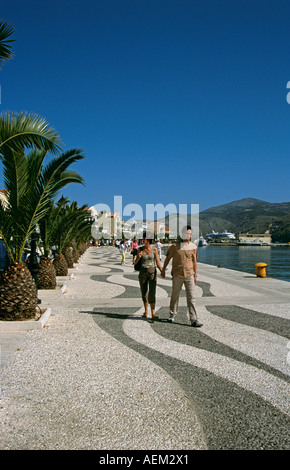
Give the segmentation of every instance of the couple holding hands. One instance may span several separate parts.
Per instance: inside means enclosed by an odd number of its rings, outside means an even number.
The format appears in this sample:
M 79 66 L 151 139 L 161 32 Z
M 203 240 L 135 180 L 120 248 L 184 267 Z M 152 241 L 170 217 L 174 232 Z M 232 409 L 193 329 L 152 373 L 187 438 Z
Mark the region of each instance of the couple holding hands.
M 191 228 L 188 226 L 182 230 L 182 241 L 172 244 L 169 249 L 166 256 L 163 267 L 161 266 L 158 254 L 157 248 L 152 244 L 153 240 L 144 238 L 144 245 L 139 249 L 135 261 L 135 265 L 142 257 L 139 278 L 140 289 L 145 310 L 142 316 L 147 318 L 148 314 L 148 304 L 150 304 L 151 312 L 151 316 L 153 320 L 158 318 L 155 314 L 157 277 L 156 266 L 160 270 L 162 278 L 165 278 L 165 271 L 168 264 L 172 258 L 172 268 L 171 272 L 172 278 L 172 291 L 170 303 L 170 317 L 166 320 L 173 323 L 177 314 L 179 297 L 182 286 L 185 285 L 188 313 L 191 326 L 196 327 L 201 327 L 202 325 L 198 320 L 195 305 L 195 298 L 194 289 L 197 278 L 197 246 L 191 242 Z

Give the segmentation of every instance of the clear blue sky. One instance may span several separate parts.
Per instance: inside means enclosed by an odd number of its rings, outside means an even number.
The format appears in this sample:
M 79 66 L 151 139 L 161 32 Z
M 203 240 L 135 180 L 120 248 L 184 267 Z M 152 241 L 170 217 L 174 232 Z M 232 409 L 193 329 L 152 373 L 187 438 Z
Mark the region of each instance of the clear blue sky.
M 14 59 L 6 62 L 0 71 L 1 99 L 0 111 L 28 111 L 45 117 L 58 132 L 64 143 L 64 149 L 83 148 L 87 159 L 74 166 L 86 180 L 86 188 L 72 184 L 62 193 L 81 204 L 105 203 L 113 207 L 113 195 L 123 195 L 123 204 L 198 204 L 201 210 L 246 197 L 253 197 L 271 202 L 290 201 L 289 184 L 290 105 L 287 101 L 287 84 L 290 80 L 289 0 L 51 0 L 47 2 L 36 0 L 0 0 L 0 17 L 15 27 Z

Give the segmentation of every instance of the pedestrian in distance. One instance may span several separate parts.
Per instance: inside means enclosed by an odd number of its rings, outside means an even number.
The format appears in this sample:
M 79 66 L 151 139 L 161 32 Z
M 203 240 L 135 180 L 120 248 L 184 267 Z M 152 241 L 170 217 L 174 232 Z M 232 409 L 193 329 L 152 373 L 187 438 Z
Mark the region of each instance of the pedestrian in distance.
M 196 245 L 191 240 L 191 226 L 183 227 L 181 234 L 182 241 L 179 241 L 171 245 L 166 256 L 161 274 L 162 277 L 165 278 L 165 271 L 169 262 L 172 258 L 172 268 L 171 272 L 172 278 L 172 291 L 170 303 L 170 316 L 168 319 L 169 322 L 173 323 L 178 312 L 178 305 L 180 292 L 183 285 L 185 286 L 188 314 L 191 326 L 196 327 L 200 327 L 203 325 L 198 321 L 195 303 L 195 286 L 197 279 L 197 264 L 198 250 Z
M 148 317 L 148 304 L 150 304 L 151 314 L 152 321 L 159 317 L 155 314 L 156 294 L 157 278 L 157 272 L 156 265 L 161 273 L 162 269 L 159 259 L 157 249 L 152 243 L 153 239 L 144 237 L 143 242 L 143 246 L 139 248 L 138 253 L 136 257 L 135 264 L 142 258 L 141 262 L 141 266 L 139 274 L 139 282 L 142 298 L 144 305 L 144 312 L 142 316 L 146 318 Z
M 125 241 L 126 240 L 122 240 L 121 245 L 120 243 L 120 248 L 119 250 L 122 255 L 122 258 L 121 265 L 125 265 L 126 258 L 127 248 Z
M 128 252 L 132 251 L 130 249 L 131 244 L 131 240 L 130 239 L 126 241 L 127 251 Z
M 163 244 L 161 243 L 159 239 L 157 239 L 156 242 L 156 246 L 158 251 L 158 255 L 161 262 L 162 250 Z
M 133 257 L 132 261 L 134 265 L 135 259 L 136 255 L 137 257 L 138 251 L 138 243 L 136 238 L 133 238 L 132 243 L 132 250 L 131 252 Z

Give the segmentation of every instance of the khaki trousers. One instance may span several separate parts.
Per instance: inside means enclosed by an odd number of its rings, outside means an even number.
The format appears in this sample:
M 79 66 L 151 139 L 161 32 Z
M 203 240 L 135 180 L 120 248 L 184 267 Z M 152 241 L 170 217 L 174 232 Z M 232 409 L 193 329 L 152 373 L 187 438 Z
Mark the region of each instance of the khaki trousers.
M 143 302 L 145 303 L 149 302 L 151 304 L 155 304 L 156 302 L 156 294 L 157 276 L 156 269 L 154 269 L 154 272 L 150 272 L 145 268 L 140 267 L 142 268 L 141 269 L 139 273 L 139 281 L 141 292 Z
M 176 315 L 178 311 L 178 306 L 180 291 L 184 283 L 186 294 L 187 304 L 189 319 L 191 321 L 197 320 L 197 314 L 195 306 L 195 296 L 194 287 L 195 289 L 194 279 L 193 275 L 186 278 L 175 276 L 172 277 L 172 292 L 170 304 L 170 311 L 171 315 Z

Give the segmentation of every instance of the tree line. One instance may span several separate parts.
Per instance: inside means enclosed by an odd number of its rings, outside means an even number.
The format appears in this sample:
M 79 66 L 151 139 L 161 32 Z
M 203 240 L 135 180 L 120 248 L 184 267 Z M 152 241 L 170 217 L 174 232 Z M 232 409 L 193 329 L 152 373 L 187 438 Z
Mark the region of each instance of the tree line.
M 64 151 L 59 135 L 43 117 L 27 112 L 16 113 L 3 111 L 0 115 L 0 158 L 3 174 L 5 200 L 0 200 L 0 238 L 5 245 L 7 252 L 8 265 L 0 275 L 0 320 L 19 320 L 35 317 L 37 308 L 37 289 L 52 289 L 56 287 L 56 275 L 67 275 L 68 270 L 85 250 L 91 237 L 92 220 L 90 211 L 84 206 L 79 207 L 76 201 L 71 202 L 68 198 L 59 195 L 68 184 L 85 184 L 82 176 L 70 167 L 85 158 L 84 150 L 76 148 Z M 14 56 L 12 47 L 14 28 L 6 22 L 0 21 L 0 66 Z M 40 261 L 35 262 L 36 246 L 41 256 Z M 30 260 L 26 263 L 25 254 L 30 246 Z

